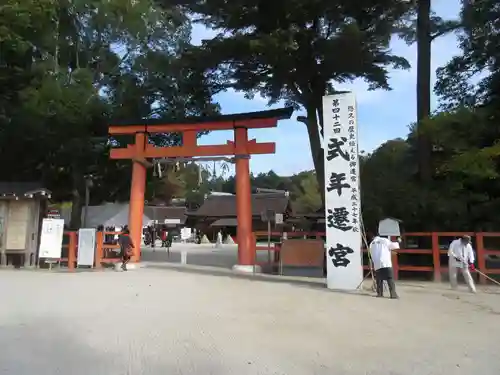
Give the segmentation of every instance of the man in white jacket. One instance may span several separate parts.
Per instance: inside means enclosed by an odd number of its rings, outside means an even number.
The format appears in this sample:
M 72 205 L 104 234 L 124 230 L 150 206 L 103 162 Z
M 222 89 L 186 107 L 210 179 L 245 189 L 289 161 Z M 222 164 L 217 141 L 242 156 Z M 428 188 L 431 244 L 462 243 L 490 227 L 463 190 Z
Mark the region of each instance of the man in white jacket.
M 470 243 L 471 241 L 471 237 L 466 235 L 461 238 L 452 241 L 449 247 L 448 253 L 449 261 L 449 276 L 451 287 L 456 290 L 457 286 L 457 272 L 460 270 L 470 291 L 475 294 L 476 290 L 473 279 L 470 272 L 470 269 L 474 269 L 474 260 L 475 262 L 474 252 Z
M 369 246 L 370 256 L 373 262 L 375 273 L 377 297 L 383 297 L 383 285 L 384 281 L 387 281 L 390 293 L 390 299 L 399 299 L 396 290 L 392 265 L 392 251 L 399 249 L 399 242 L 393 242 L 386 238 L 375 236 Z

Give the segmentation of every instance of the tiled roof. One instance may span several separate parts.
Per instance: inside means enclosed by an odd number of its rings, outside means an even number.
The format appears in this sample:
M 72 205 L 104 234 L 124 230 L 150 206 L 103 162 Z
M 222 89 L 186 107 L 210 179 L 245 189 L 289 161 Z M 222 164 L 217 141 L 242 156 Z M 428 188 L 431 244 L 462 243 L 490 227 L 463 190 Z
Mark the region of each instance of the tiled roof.
M 181 224 L 185 223 L 186 217 L 186 207 L 164 206 L 144 206 L 144 214 L 152 220 L 158 220 L 159 223 L 163 223 L 165 219 L 179 219 Z
M 236 218 L 232 218 L 228 217 L 226 218 L 222 218 L 217 220 L 210 225 L 210 226 L 215 227 L 236 227 L 237 225 L 237 220 Z
M 188 213 L 190 216 L 219 217 L 236 217 L 236 196 L 234 195 L 225 196 L 209 195 L 201 207 L 196 211 Z M 267 210 L 272 210 L 278 213 L 285 213 L 289 207 L 289 198 L 283 194 L 252 194 L 252 216 L 259 216 Z
M 23 197 L 31 195 L 50 195 L 51 193 L 48 189 L 44 188 L 41 183 L 33 182 L 0 182 L 0 196 L 14 196 Z

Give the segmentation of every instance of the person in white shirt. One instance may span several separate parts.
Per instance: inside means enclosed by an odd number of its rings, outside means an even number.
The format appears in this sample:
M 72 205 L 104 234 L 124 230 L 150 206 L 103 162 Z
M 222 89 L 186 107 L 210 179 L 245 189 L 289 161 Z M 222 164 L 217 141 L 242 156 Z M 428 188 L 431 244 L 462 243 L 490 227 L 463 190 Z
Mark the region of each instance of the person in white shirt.
M 384 290 L 383 285 L 384 281 L 387 281 L 390 293 L 390 299 L 399 299 L 396 290 L 392 265 L 392 256 L 391 252 L 399 248 L 399 242 L 393 242 L 386 238 L 375 236 L 369 246 L 370 256 L 372 260 L 375 272 L 377 297 L 383 297 L 383 292 Z
M 451 287 L 456 290 L 457 286 L 457 272 L 460 270 L 468 287 L 470 292 L 475 293 L 476 290 L 473 279 L 470 272 L 470 268 L 474 269 L 474 260 L 475 262 L 474 252 L 470 243 L 471 241 L 471 237 L 466 235 L 461 238 L 452 241 L 449 247 L 448 253 L 449 261 L 449 276 Z

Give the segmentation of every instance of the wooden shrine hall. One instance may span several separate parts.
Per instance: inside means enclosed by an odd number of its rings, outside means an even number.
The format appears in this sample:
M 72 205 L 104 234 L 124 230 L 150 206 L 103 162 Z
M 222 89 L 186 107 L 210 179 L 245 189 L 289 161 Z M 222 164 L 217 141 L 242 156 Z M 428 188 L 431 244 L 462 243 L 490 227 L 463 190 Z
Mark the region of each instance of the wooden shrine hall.
M 253 272 L 255 261 L 255 245 L 252 232 L 252 213 L 249 159 L 252 154 L 274 154 L 276 149 L 275 143 L 269 142 L 259 143 L 254 139 L 248 140 L 248 129 L 275 128 L 279 120 L 289 119 L 294 111 L 292 107 L 280 109 L 229 115 L 222 115 L 206 117 L 187 118 L 176 121 L 168 122 L 160 120 L 139 120 L 135 122 L 117 123 L 109 126 L 109 137 L 126 135 L 135 137 L 135 143 L 123 148 L 113 148 L 110 153 L 110 159 L 130 159 L 133 163 L 130 198 L 129 221 L 130 234 L 136 247 L 132 260 L 136 262 L 140 261 L 140 249 L 142 226 L 142 219 L 144 211 L 144 197 L 146 182 L 146 168 L 152 165 L 147 159 L 181 159 L 191 158 L 194 162 L 198 158 L 221 157 L 232 156 L 235 164 L 238 258 L 238 264 L 234 268 L 240 271 Z M 197 145 L 198 133 L 205 131 L 219 131 L 221 130 L 234 130 L 234 141 L 228 141 L 224 144 L 214 145 Z M 181 134 L 181 145 L 162 147 L 155 146 L 149 139 L 151 134 L 176 133 Z

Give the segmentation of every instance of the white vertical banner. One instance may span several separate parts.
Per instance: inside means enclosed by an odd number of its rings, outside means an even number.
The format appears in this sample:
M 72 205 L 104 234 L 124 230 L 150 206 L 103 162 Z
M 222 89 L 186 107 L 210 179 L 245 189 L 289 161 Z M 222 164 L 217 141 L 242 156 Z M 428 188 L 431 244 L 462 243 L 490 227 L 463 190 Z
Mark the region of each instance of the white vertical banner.
M 327 274 L 327 285 L 329 289 L 355 290 L 362 281 L 363 275 L 361 245 L 360 204 L 359 160 L 357 118 L 355 96 L 352 92 L 323 97 L 325 174 L 325 211 Z

